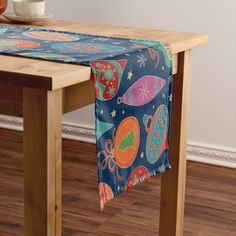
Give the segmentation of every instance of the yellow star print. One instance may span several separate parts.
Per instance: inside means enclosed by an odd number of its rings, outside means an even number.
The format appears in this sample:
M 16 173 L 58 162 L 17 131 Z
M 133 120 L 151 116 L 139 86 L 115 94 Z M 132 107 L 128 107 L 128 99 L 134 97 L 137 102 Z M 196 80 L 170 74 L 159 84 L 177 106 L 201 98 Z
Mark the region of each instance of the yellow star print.
M 131 80 L 133 75 L 132 71 L 130 71 L 129 70 L 127 79 L 130 80 Z
M 111 114 L 112 118 L 116 117 L 116 112 L 113 108 L 113 111 L 109 114 Z

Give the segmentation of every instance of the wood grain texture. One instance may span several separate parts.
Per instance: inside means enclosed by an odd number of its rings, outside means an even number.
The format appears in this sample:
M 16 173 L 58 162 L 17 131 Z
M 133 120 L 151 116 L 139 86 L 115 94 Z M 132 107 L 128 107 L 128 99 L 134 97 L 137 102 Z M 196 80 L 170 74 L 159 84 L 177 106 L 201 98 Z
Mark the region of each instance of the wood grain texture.
M 181 236 L 183 235 L 184 211 L 185 191 L 186 173 L 187 151 L 188 120 L 189 101 L 190 85 L 190 78 L 191 66 L 192 52 L 189 50 L 179 54 L 179 65 L 178 72 L 175 76 L 173 84 L 173 97 L 171 121 L 170 151 L 169 153 L 170 161 L 172 168 L 170 172 L 162 175 L 161 180 L 161 198 L 160 221 L 160 235 Z
M 14 83 L 14 85 L 20 85 L 28 87 L 51 90 L 62 88 L 82 82 L 90 79 L 91 71 L 89 67 L 60 63 L 59 67 L 57 62 L 43 61 L 33 59 L 16 57 L 3 55 L 0 55 L 0 83 Z M 177 63 L 177 58 L 175 54 L 185 50 L 199 46 L 208 42 L 207 36 L 202 34 L 184 33 L 171 31 L 137 28 L 104 25 L 92 24 L 83 24 L 74 22 L 57 20 L 51 20 L 41 27 L 50 29 L 61 30 L 89 34 L 130 38 L 136 38 L 159 41 L 170 44 L 174 57 L 173 56 L 174 66 L 174 73 L 176 73 Z M 7 23 L 2 19 L 0 19 L 0 24 Z
M 99 206 L 97 184 L 97 162 L 95 152 L 95 145 L 66 140 L 63 140 L 63 211 L 62 217 L 63 223 L 62 236 L 120 236 L 157 236 L 159 227 L 158 222 L 160 195 L 160 176 L 154 177 L 128 191 L 106 205 L 104 213 L 100 211 Z M 236 170 L 196 163 L 189 162 L 187 166 L 187 177 L 185 218 L 184 236 L 236 236 L 236 226 L 235 222 L 236 216 Z M 0 129 L 0 236 L 23 236 L 23 156 L 22 133 Z
M 94 103 L 95 99 L 95 90 L 92 82 L 93 81 L 89 80 L 75 85 L 69 86 L 63 89 L 62 96 L 62 110 L 63 114 L 70 112 L 90 104 Z M 22 87 L 18 86 L 10 85 L 0 86 L 0 114 L 11 115 L 21 117 L 23 117 L 23 91 Z
M 62 111 L 62 90 L 48 91 L 28 88 L 24 88 L 23 94 L 24 110 L 24 194 L 24 208 L 25 236 L 54 236 L 61 235 L 61 149 L 61 133 Z
M 23 88 L 21 87 L 9 84 L 5 84 L 4 87 L 1 83 L 0 85 L 0 114 L 12 115 L 21 116 L 23 115 L 23 108 L 22 104 L 23 96 Z
M 93 82 L 90 80 L 83 82 L 76 85 L 74 85 L 67 87 L 63 89 L 63 114 L 66 113 L 73 111 L 80 108 L 88 105 L 94 103 L 95 99 L 95 90 Z

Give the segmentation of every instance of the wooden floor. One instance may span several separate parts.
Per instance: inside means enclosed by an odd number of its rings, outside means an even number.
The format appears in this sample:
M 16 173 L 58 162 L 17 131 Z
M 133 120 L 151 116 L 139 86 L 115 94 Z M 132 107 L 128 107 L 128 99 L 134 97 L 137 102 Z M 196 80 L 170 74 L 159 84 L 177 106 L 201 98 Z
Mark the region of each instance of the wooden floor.
M 97 185 L 97 166 L 95 154 L 95 145 L 83 143 L 65 140 L 63 142 L 63 236 L 158 236 L 158 223 L 160 192 L 160 177 L 158 176 L 151 178 L 146 182 L 123 194 L 111 202 L 105 207 L 105 211 L 101 212 L 99 208 Z M 185 219 L 185 236 L 236 236 L 236 170 L 189 162 L 187 170 L 187 189 Z M 23 172 L 22 135 L 21 133 L 0 129 L 0 236 L 23 236 Z

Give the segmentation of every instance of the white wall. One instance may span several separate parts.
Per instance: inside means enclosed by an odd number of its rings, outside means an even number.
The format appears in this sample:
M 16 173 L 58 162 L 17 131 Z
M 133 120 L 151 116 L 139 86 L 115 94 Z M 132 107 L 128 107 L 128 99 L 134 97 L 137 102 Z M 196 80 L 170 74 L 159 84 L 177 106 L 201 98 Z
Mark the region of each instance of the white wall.
M 71 19 L 86 22 L 107 23 L 121 25 L 171 29 L 182 31 L 202 32 L 209 34 L 209 45 L 194 50 L 193 59 L 193 70 L 191 92 L 190 127 L 189 138 L 189 142 L 194 143 L 202 143 L 205 145 L 212 145 L 221 146 L 224 148 L 236 148 L 236 43 L 236 1 L 234 0 L 170 0 L 118 0 L 120 1 L 104 0 L 95 1 L 87 0 L 47 0 L 48 11 L 55 14 L 57 18 Z M 94 119 L 93 106 L 91 106 L 65 116 L 65 121 L 85 125 L 94 126 Z

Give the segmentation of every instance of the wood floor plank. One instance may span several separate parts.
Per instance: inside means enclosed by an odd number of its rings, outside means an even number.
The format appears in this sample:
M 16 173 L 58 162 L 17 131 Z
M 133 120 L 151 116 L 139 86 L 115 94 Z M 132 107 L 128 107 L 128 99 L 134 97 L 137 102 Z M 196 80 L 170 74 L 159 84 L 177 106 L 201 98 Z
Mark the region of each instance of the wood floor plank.
M 147 180 L 145 184 L 141 184 L 121 195 L 114 200 L 108 203 L 103 213 L 100 211 L 98 198 L 97 183 L 97 162 L 95 152 L 95 145 L 67 140 L 63 140 L 63 199 L 62 216 L 63 226 L 62 230 L 63 236 L 151 236 L 158 236 L 158 225 L 160 194 L 160 178 L 157 176 Z M 189 162 L 187 168 L 186 208 L 185 211 L 185 223 L 184 236 L 236 236 L 236 170 L 191 162 Z M 0 129 L 0 236 L 22 236 L 24 231 L 23 226 L 23 159 L 22 134 L 18 132 Z

